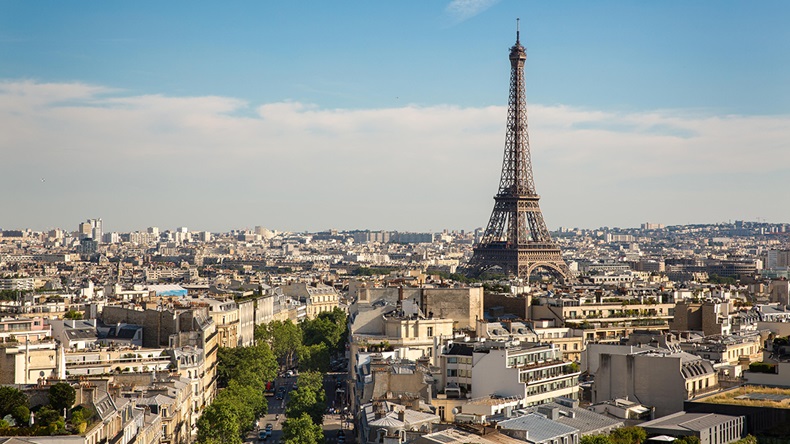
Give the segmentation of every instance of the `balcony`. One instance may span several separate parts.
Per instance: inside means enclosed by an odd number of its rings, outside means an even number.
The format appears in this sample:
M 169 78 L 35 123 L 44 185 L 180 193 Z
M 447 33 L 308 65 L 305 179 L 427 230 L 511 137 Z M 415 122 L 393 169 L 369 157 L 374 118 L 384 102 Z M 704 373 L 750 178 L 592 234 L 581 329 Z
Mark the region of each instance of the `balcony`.
M 544 367 L 551 367 L 563 364 L 567 364 L 567 362 L 560 359 L 551 359 L 553 360 L 538 361 L 526 364 L 518 365 L 514 366 L 521 371 Z

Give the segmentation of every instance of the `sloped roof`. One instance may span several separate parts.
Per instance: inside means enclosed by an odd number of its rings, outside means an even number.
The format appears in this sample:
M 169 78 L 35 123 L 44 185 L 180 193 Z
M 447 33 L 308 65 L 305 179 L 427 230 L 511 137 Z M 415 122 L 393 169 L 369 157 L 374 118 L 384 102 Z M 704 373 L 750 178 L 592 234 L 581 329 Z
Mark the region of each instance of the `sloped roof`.
M 667 416 L 640 424 L 640 426 L 646 429 L 655 427 L 656 428 L 680 431 L 703 431 L 715 426 L 721 424 L 731 421 L 736 418 L 736 416 L 708 413 L 689 413 L 681 411 Z
M 553 421 L 578 429 L 580 434 L 584 435 L 591 432 L 611 427 L 624 425 L 623 420 L 613 418 L 582 408 L 573 408 L 553 402 L 542 404 L 539 407 L 558 408 L 561 416 Z M 533 412 L 537 411 L 537 406 L 531 409 Z M 574 414 L 573 418 L 568 415 L 571 411 Z
M 525 430 L 529 432 L 528 441 L 533 442 L 542 442 L 560 437 L 570 433 L 578 432 L 578 429 L 549 419 L 542 415 L 534 413 L 499 422 L 498 425 L 505 430 Z

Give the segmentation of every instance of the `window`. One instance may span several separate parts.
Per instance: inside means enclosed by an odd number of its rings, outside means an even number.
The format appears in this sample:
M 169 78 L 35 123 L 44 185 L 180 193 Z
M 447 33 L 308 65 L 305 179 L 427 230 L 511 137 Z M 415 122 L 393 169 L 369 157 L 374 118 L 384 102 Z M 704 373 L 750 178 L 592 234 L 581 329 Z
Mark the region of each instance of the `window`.
M 447 359 L 447 363 L 449 364 L 453 364 L 457 363 L 458 358 L 456 357 L 448 357 Z
M 450 377 L 456 377 L 457 375 L 457 370 L 455 369 L 448 369 L 447 372 L 447 376 Z
M 427 327 L 427 336 L 431 336 L 432 338 L 433 334 L 433 327 Z

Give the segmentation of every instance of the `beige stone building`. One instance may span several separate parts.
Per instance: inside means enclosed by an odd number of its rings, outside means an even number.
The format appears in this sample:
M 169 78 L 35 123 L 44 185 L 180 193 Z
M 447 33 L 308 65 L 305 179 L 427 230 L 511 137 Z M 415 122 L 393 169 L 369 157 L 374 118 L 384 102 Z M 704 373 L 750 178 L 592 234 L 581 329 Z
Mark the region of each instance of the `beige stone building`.
M 619 342 L 620 338 L 627 337 L 636 329 L 645 329 L 661 331 L 665 331 L 669 329 L 668 321 L 672 319 L 675 314 L 675 304 L 668 303 L 642 304 L 625 304 L 621 302 L 583 303 L 574 299 L 558 299 L 545 301 L 540 305 L 531 305 L 531 320 L 536 321 L 553 321 L 554 325 L 572 328 L 580 334 L 586 342 Z
M 169 348 L 176 348 L 189 346 L 200 350 L 203 355 L 202 371 L 199 375 L 203 388 L 199 403 L 200 411 L 210 404 L 216 394 L 217 352 L 219 345 L 217 326 L 213 318 L 209 316 L 208 307 L 198 305 L 187 308 L 160 310 L 140 310 L 122 307 L 105 307 L 102 315 L 105 323 L 125 322 L 143 326 L 144 331 L 143 344 L 147 347 L 165 346 Z
M 213 319 L 216 326 L 217 336 L 217 342 L 219 347 L 234 348 L 238 346 L 240 338 L 240 331 L 239 309 L 235 301 L 231 299 L 223 300 L 218 300 L 207 298 L 201 300 L 209 307 L 208 315 Z
M 320 313 L 327 312 L 331 312 L 334 308 L 338 307 L 339 297 L 339 293 L 335 288 L 321 284 L 317 284 L 313 285 L 305 283 L 298 283 L 283 286 L 282 289 L 285 295 L 298 300 L 306 305 L 306 314 L 307 319 L 315 319 Z
M 97 347 L 86 349 L 66 350 L 65 357 L 66 371 L 69 376 L 109 374 L 115 372 L 133 372 L 168 371 L 171 360 L 164 348 L 143 348 L 96 346 Z
M 63 363 L 63 348 L 59 346 L 52 340 L 44 342 L 12 343 L 0 343 L 0 384 L 36 384 L 45 379 L 52 378 L 65 379 L 65 369 Z

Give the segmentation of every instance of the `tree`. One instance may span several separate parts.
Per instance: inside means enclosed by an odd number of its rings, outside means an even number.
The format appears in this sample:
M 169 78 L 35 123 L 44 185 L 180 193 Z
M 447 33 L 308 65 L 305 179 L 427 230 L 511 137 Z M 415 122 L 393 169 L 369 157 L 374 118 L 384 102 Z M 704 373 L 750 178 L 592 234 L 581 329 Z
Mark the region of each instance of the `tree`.
M 330 358 L 329 349 L 326 344 L 322 343 L 308 346 L 304 345 L 300 346 L 297 353 L 300 371 L 306 371 L 327 372 L 330 364 Z
M 646 440 L 647 435 L 644 429 L 634 426 L 630 427 L 622 427 L 611 432 L 610 437 L 614 444 L 640 444 Z
M 243 375 L 247 378 L 247 382 L 255 383 L 249 380 L 249 376 L 257 376 L 261 381 L 255 385 L 265 384 L 266 381 L 271 381 L 276 377 L 278 367 L 274 355 L 268 345 L 263 342 L 250 347 L 222 348 L 218 349 L 218 383 L 220 387 L 225 387 L 233 379 L 238 379 Z
M 613 442 L 608 435 L 589 435 L 587 436 L 583 436 L 580 440 L 580 444 L 613 444 Z
M 308 320 L 301 323 L 303 334 L 303 343 L 306 345 L 313 345 L 321 343 L 325 343 L 331 352 L 338 352 L 344 350 L 347 333 L 347 316 L 342 310 L 336 308 L 329 312 L 322 312 L 313 320 Z
M 314 424 L 308 414 L 304 413 L 296 417 L 288 417 L 283 424 L 283 434 L 286 444 L 322 444 L 324 440 L 321 426 Z
M 52 434 L 59 430 L 62 430 L 65 426 L 65 421 L 58 410 L 54 410 L 48 406 L 42 406 L 35 415 L 35 420 L 37 425 L 47 428 L 49 433 Z
M 272 351 L 278 360 L 288 367 L 292 366 L 294 357 L 299 347 L 302 343 L 302 332 L 300 328 L 289 320 L 283 321 L 273 321 L 267 324 L 262 324 L 256 328 L 255 335 L 256 342 L 267 342 L 270 346 Z
M 323 415 L 326 408 L 326 404 L 323 400 L 319 400 L 319 397 L 316 392 L 299 386 L 299 389 L 290 394 L 288 404 L 286 408 L 286 417 L 298 417 L 304 414 L 308 414 L 313 424 L 323 424 Z
M 64 314 L 64 319 L 75 320 L 79 320 L 83 319 L 83 313 L 75 310 L 71 310 Z
M 15 420 L 18 426 L 25 425 L 29 423 L 30 415 L 30 411 L 28 407 L 24 405 L 17 405 L 13 410 L 11 414 Z
M 0 418 L 4 417 L 9 414 L 13 414 L 15 409 L 19 406 L 29 407 L 29 402 L 27 396 L 22 392 L 14 387 L 6 386 L 0 386 L 0 405 Z
M 267 410 L 267 404 L 265 399 L 263 390 L 258 387 L 253 387 L 233 379 L 226 389 L 222 391 L 218 397 L 227 402 L 233 410 L 237 418 L 240 430 L 248 430 L 257 418 Z
M 67 383 L 58 383 L 51 386 L 49 390 L 49 401 L 51 406 L 57 411 L 61 411 L 64 409 L 69 409 L 73 406 L 76 399 L 76 390 Z
M 206 408 L 200 417 L 197 422 L 199 443 L 238 444 L 242 442 L 240 434 L 239 422 L 233 407 L 226 401 L 218 397 L 211 405 Z
M 325 393 L 323 389 L 323 375 L 320 373 L 312 371 L 308 371 L 300 373 L 299 378 L 299 390 L 304 388 L 317 393 L 317 399 L 321 402 L 325 401 Z

